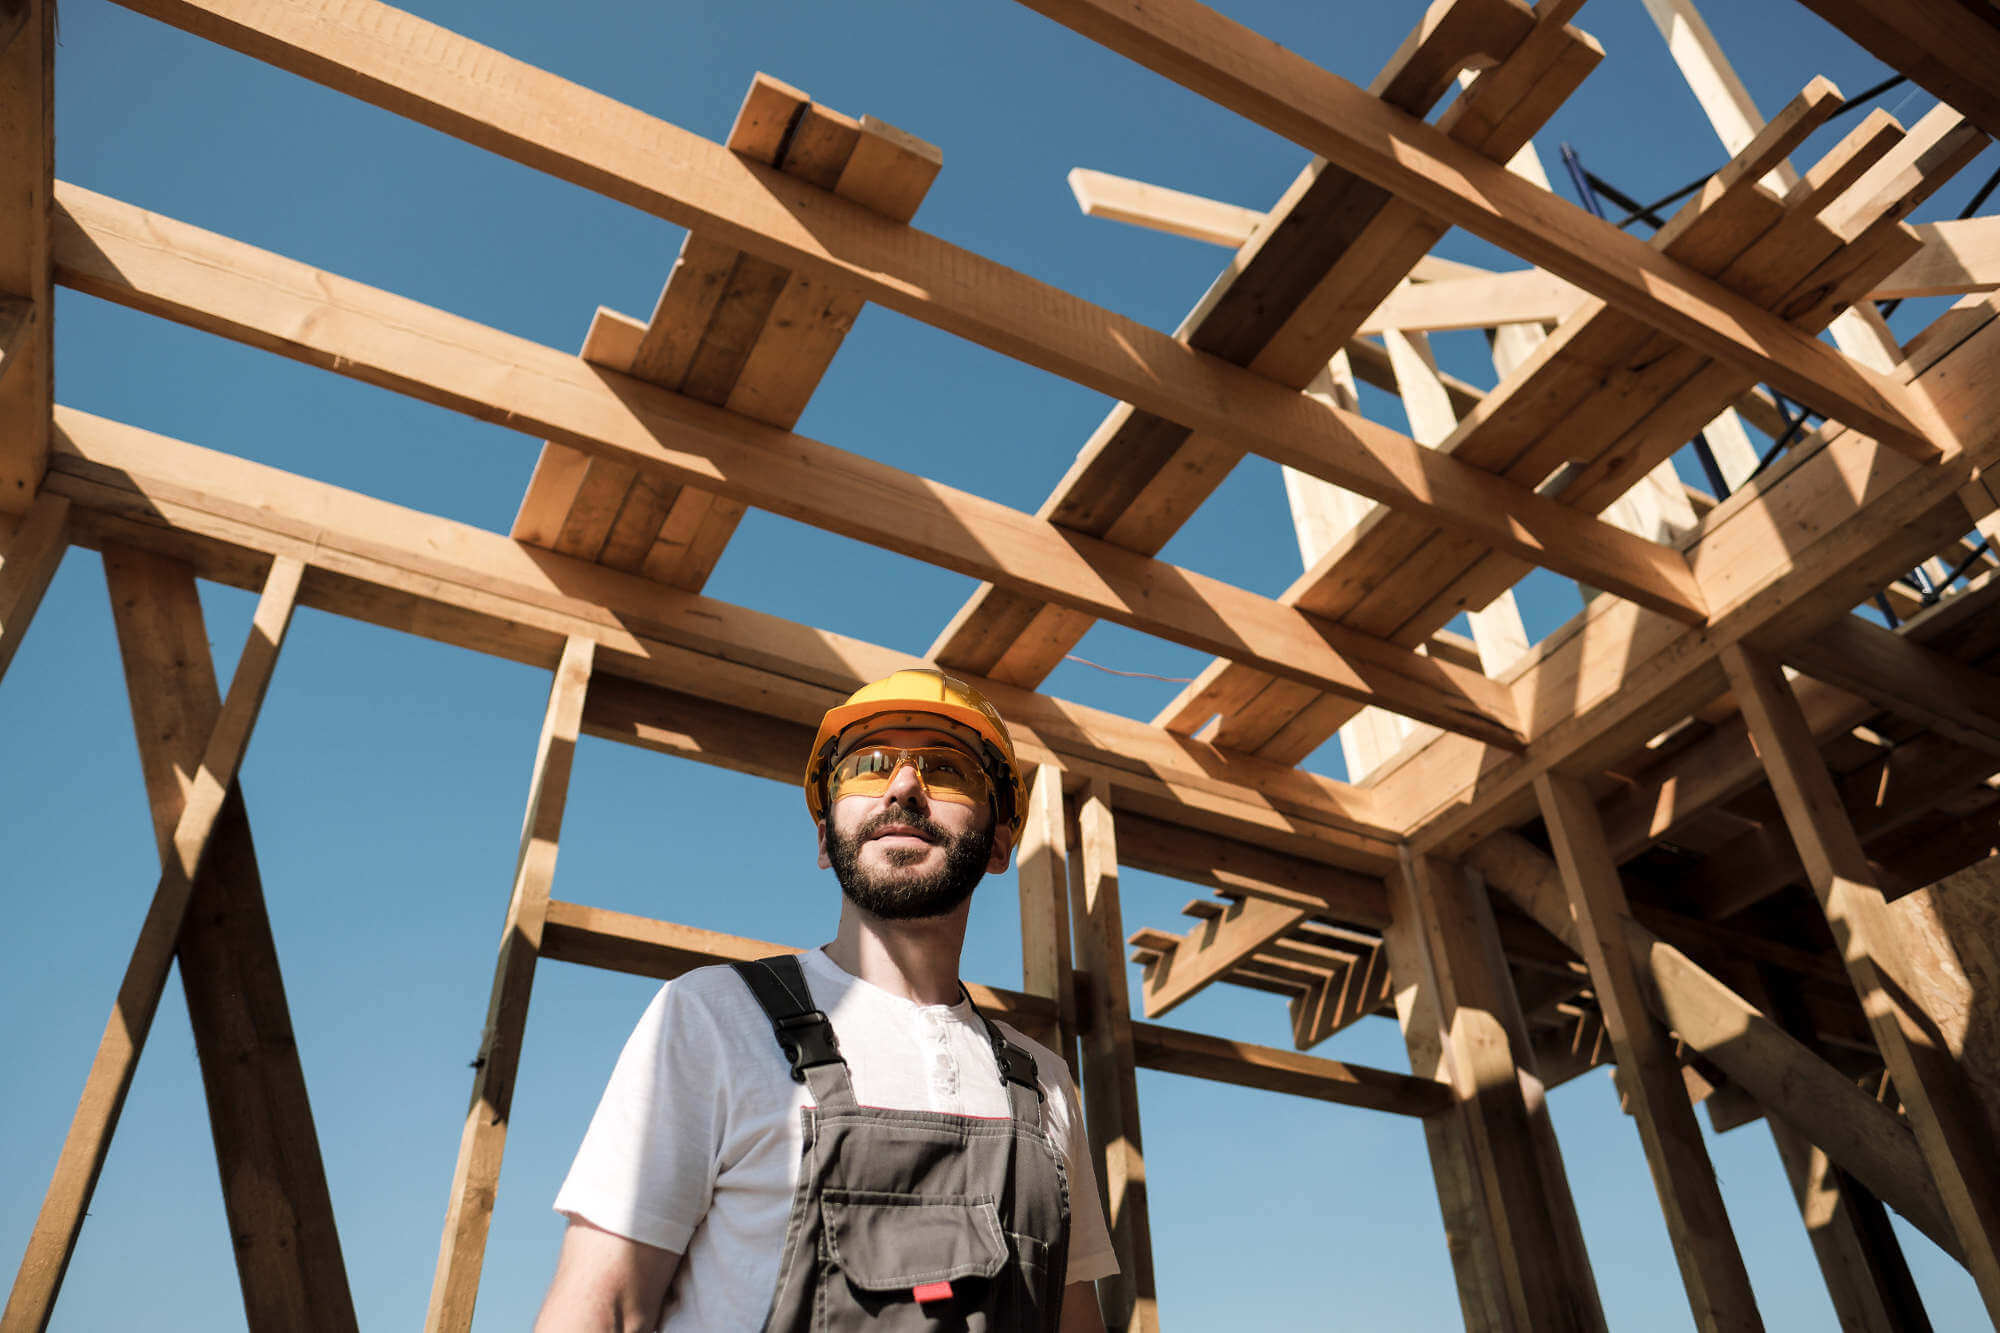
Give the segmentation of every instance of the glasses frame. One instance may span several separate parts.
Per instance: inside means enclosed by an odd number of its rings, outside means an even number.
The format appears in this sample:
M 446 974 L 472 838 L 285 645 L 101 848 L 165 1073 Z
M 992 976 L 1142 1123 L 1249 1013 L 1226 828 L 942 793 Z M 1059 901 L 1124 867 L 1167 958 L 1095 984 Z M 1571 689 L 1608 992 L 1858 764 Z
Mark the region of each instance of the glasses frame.
M 984 803 L 989 809 L 994 806 L 996 789 L 993 777 L 980 757 L 960 747 L 948 745 L 899 746 L 886 743 L 862 743 L 834 758 L 829 766 L 827 777 L 827 798 L 829 807 L 843 796 L 842 788 L 841 771 L 852 758 L 865 752 L 893 753 L 895 762 L 888 768 L 882 791 L 887 790 L 903 767 L 911 767 L 927 799 L 976 807 Z M 948 755 L 968 765 L 981 780 L 982 792 L 962 797 L 956 793 L 942 793 L 933 789 L 921 765 L 913 761 L 913 757 L 927 754 Z M 867 795 L 867 800 L 880 796 L 881 791 Z

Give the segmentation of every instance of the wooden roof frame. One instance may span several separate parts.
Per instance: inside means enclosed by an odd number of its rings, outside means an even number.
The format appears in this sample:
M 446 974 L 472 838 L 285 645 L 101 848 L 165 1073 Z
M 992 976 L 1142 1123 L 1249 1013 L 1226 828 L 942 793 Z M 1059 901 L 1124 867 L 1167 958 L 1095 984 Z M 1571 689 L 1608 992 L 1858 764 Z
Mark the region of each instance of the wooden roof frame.
M 1693 1121 L 1687 1088 L 1729 1086 L 1772 1116 L 1788 1161 L 1817 1154 L 1887 1203 L 1965 1264 L 2000 1322 L 2000 1112 L 1985 1081 L 2000 1053 L 1931 1030 L 1939 1014 L 2000 1005 L 2000 977 L 1952 942 L 1989 929 L 1967 897 L 1993 887 L 2000 641 L 1973 622 L 2000 590 L 1998 570 L 1894 630 L 1849 615 L 1901 572 L 2000 531 L 2000 297 L 1993 218 L 1906 227 L 1905 215 L 2000 130 L 2000 40 L 1967 0 L 1923 0 L 1894 32 L 1849 3 L 1805 2 L 1955 105 L 1907 130 L 1877 112 L 1803 174 L 1785 162 L 1839 100 L 1820 80 L 1768 125 L 1742 125 L 1733 160 L 1650 246 L 1582 212 L 1506 166 L 1600 54 L 1572 22 L 1581 0 L 1439 0 L 1371 90 L 1350 85 L 1190 0 L 1023 0 L 1031 8 L 1322 155 L 1269 214 L 1075 176 L 1085 207 L 1239 246 L 1235 262 L 1175 335 L 1146 328 L 910 226 L 939 156 L 918 139 L 760 76 L 726 146 L 706 140 L 371 0 L 124 0 L 128 7 L 691 229 L 651 319 L 600 311 L 580 357 L 542 347 L 56 180 L 50 124 L 54 7 L 34 0 L 0 44 L 9 239 L 0 266 L 0 674 L 68 545 L 102 548 L 117 580 L 164 591 L 159 623 L 120 622 L 128 664 L 200 636 L 193 576 L 264 590 L 232 688 L 131 685 L 164 863 L 161 883 L 98 1059 L 3 1324 L 44 1327 L 186 911 L 244 834 L 229 793 L 294 605 L 309 605 L 551 669 L 554 683 L 428 1328 L 469 1325 L 532 970 L 545 957 L 659 976 L 780 947 L 607 912 L 550 896 L 571 748 L 586 733 L 791 781 L 816 717 L 852 687 L 916 659 L 701 595 L 745 504 L 986 580 L 929 655 L 989 686 L 1037 780 L 1023 858 L 1024 986 L 980 998 L 1056 1042 L 1078 1066 L 1125 1272 L 1099 1294 L 1115 1323 L 1156 1327 L 1135 1067 L 1159 1068 L 1423 1118 L 1469 1327 L 1603 1327 L 1542 1093 L 1611 1052 L 1638 1120 L 1699 1325 L 1756 1328 L 1754 1302 Z M 54 403 L 48 311 L 57 284 L 541 436 L 548 444 L 512 536 L 424 515 Z M 1028 515 L 795 434 L 791 428 L 862 301 L 873 301 L 1120 400 L 1040 513 Z M 1155 557 L 1231 464 L 1252 452 L 1379 503 L 1281 599 L 1256 596 Z M 1830 422 L 1664 543 L 1597 516 L 1719 410 L 1768 411 L 1760 379 Z M 1432 377 L 1461 425 L 1424 442 L 1368 420 L 1322 379 L 1330 358 L 1396 386 L 1413 331 L 1557 324 L 1491 395 Z M 1139 931 L 1147 1018 L 1223 981 L 1291 996 L 1296 1053 L 1136 1022 L 1125 988 L 1121 863 L 1209 886 L 1186 936 Z M 1153 724 L 1039 694 L 1051 665 L 1099 618 L 1215 653 L 1217 665 Z M 1453 611 L 1484 606 L 1537 564 L 1607 591 L 1503 671 L 1439 634 Z M 353 1326 L 330 1219 L 313 1203 L 314 1238 L 291 1257 L 244 1261 L 252 1320 Z M 1816 337 L 1851 301 L 1941 291 L 1976 293 L 1882 363 Z M 1425 723 L 1362 784 L 1302 772 L 1295 761 L 1366 706 Z M 1728 848 L 1783 828 L 1791 841 L 1734 897 L 1639 863 L 1686 841 Z M 1845 757 L 1919 741 L 1938 757 L 1932 790 L 1877 794 L 1878 823 L 1838 783 Z M 1605 414 L 1577 353 L 1608 330 L 1658 371 L 1636 422 Z M 1413 1073 L 1361 1069 L 1303 1053 L 1359 1018 L 1387 1011 L 1404 1026 Z M 1463 273 L 1424 255 L 1455 224 L 1539 266 L 1519 275 Z M 1785 884 L 1811 885 L 1830 938 L 1801 948 L 1752 920 Z M 1544 434 L 1552 384 L 1599 412 L 1560 485 Z M 1849 1219 L 1880 1279 L 1833 1286 L 1837 1302 L 1904 1299 L 1878 1234 Z M 1429 563 L 1395 614 L 1355 593 L 1413 549 Z M 1962 810 L 1971 833 L 1924 858 L 1889 834 Z M 206 752 L 174 759 L 145 719 L 183 718 Z M 1835 1050 L 1892 1079 L 1900 1109 L 1857 1088 Z M 1733 74 L 1712 48 L 1688 68 L 1728 94 Z M 1461 74 L 1469 86 L 1434 125 L 1423 118 Z M 307 1169 L 287 1187 L 318 1201 L 325 1181 Z M 1283 303 L 1250 319 L 1250 288 Z M 1302 243 L 1329 216 L 1347 231 Z

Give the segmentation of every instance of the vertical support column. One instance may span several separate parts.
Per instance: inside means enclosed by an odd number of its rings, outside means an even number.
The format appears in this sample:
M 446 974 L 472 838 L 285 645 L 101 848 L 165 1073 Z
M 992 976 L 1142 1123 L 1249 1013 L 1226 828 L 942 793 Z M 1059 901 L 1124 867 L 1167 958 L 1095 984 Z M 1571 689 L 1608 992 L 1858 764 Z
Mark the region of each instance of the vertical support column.
M 2000 1160 L 1996 1160 L 1993 1131 L 1935 1019 L 1921 1005 L 1931 976 L 1949 975 L 1954 968 L 1934 935 L 1910 927 L 1886 902 L 1795 698 L 1776 661 L 1737 644 L 1722 650 L 1721 658 L 1815 893 L 1819 898 L 1899 1097 L 1961 1241 L 1962 1252 L 1991 1317 L 2000 1323 Z
M 1457 1100 L 1448 1110 L 1425 1118 L 1424 1128 L 1460 1305 L 1468 1333 L 1512 1333 L 1514 1328 L 1470 1123 L 1471 1107 Z M 1391 881 L 1391 920 L 1383 935 L 1395 991 L 1395 1003 L 1414 1075 L 1456 1086 L 1453 1062 L 1447 1058 L 1436 986 L 1429 967 L 1424 927 L 1413 894 L 1401 890 L 1402 876 Z
M 574 636 L 567 641 L 554 676 L 534 764 L 513 885 L 496 966 L 489 1007 L 460 1148 L 425 1327 L 428 1333 L 463 1333 L 470 1328 L 501 1166 L 536 964 L 539 957 L 575 746 L 594 659 L 595 641 Z
M 1536 779 L 1536 787 L 1606 1028 L 1616 1051 L 1618 1080 L 1636 1119 L 1698 1328 L 1707 1333 L 1763 1329 L 1751 1287 L 1679 1069 L 1663 1030 L 1651 1020 L 1624 933 L 1629 908 L 1595 807 L 1581 782 L 1551 772 Z
M 1074 1073 L 1078 1068 L 1078 1025 L 1072 973 L 1068 895 L 1068 856 L 1060 768 L 1044 763 L 1034 773 L 1017 857 L 1023 955 L 1023 991 L 1053 1000 L 1057 1008 L 1056 1032 L 1051 1043 Z
M 304 568 L 294 559 L 274 560 L 243 651 L 173 833 L 170 850 L 97 1051 L 4 1313 L 0 1313 L 0 1333 L 40 1333 L 47 1325 L 172 963 L 177 937 L 227 795 L 235 781 L 295 606 Z
M 1860 1183 L 1833 1163 L 1825 1152 L 1779 1117 L 1767 1115 L 1765 1120 L 1788 1177 L 1843 1333 L 1932 1333 L 1932 1328 L 1883 1205 Z M 1817 1053 L 1818 1043 L 1791 981 L 1760 969 L 1746 969 L 1740 977 L 1740 994 L 1767 1013 L 1787 1032 Z
M 213 1131 L 225 1207 L 249 1328 L 257 1333 L 349 1333 L 358 1327 L 240 786 L 224 802 L 178 938 L 177 953 Z M 163 858 L 172 854 L 171 841 L 201 758 L 198 746 L 214 727 L 221 704 L 194 574 L 186 565 L 147 552 L 107 547 L 104 563 L 153 822 Z
M 1093 778 L 1077 803 L 1075 849 L 1070 865 L 1077 962 L 1086 1002 L 1081 1035 L 1086 1120 L 1106 1196 L 1106 1213 L 1121 1272 L 1098 1283 L 1105 1324 L 1110 1333 L 1155 1333 L 1159 1327 L 1136 1080 L 1136 1065 L 1124 952 L 1124 932 L 1118 894 L 1118 863 L 1108 782 Z
M 17 0 L 0 11 L 0 239 L 0 297 L 24 301 L 23 325 L 7 353 L 0 379 L 0 514 L 21 514 L 37 496 L 46 467 L 51 429 L 52 377 L 51 346 L 52 286 L 49 235 L 53 188 L 53 79 L 56 0 Z
M 1539 1095 L 1540 1081 L 1523 1077 L 1522 1061 L 1530 1061 L 1523 1025 L 1507 1021 L 1518 1009 L 1485 894 L 1453 863 L 1407 856 L 1394 886 L 1395 909 L 1422 924 L 1424 977 L 1435 994 L 1451 1080 L 1467 1118 L 1513 1326 L 1526 1330 L 1603 1330 L 1603 1320 L 1566 1184 L 1557 1162 L 1553 1187 L 1526 1094 L 1530 1084 Z
M 12 526 L 11 535 L 0 525 L 0 679 L 4 675 L 67 548 L 68 499 L 46 494 L 38 497 L 25 516 Z

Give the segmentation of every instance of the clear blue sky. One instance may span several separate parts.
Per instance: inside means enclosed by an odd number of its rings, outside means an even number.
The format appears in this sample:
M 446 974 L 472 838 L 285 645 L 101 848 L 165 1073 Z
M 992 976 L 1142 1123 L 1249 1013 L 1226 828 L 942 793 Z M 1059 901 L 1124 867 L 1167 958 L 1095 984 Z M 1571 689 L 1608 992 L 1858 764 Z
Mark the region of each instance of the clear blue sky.
M 369 1331 L 412 1327 L 424 1310 L 546 689 L 545 673 L 307 611 L 299 615 L 245 770 L 245 791 L 361 1322 Z M 917 221 L 931 231 L 1156 326 L 1172 328 L 1222 264 L 1222 250 L 1078 216 L 1063 175 L 1087 165 L 1263 208 L 1305 163 L 1305 153 L 1012 4 L 529 5 L 436 0 L 423 15 L 705 135 L 722 138 L 753 72 L 764 69 L 848 114 L 872 113 L 940 145 L 946 166 Z M 58 63 L 58 172 L 66 179 L 558 347 L 574 348 L 598 303 L 645 316 L 680 240 L 678 229 L 95 0 L 68 0 Z M 0 693 L 9 926 L 0 942 L 1 1059 L 14 1074 L 0 1112 L 0 1255 L 20 1255 L 157 871 L 99 561 L 71 553 Z M 1419 1126 L 1390 1117 L 1145 1073 L 1140 1079 L 1163 1319 L 1173 1329 L 1268 1325 L 1424 1330 L 1457 1326 L 1455 1300 Z M 57 300 L 58 394 L 64 403 L 497 530 L 507 528 L 536 456 L 536 441 L 64 292 Z M 590 740 L 580 748 L 556 895 L 717 929 L 810 945 L 830 933 L 836 904 L 796 790 Z M 219 1330 L 242 1320 L 191 1041 L 176 982 L 164 1001 L 57 1312 L 56 1329 Z M 1095 395 L 871 306 L 800 426 L 806 433 L 1032 510 L 1109 405 Z M 552 964 L 540 973 L 478 1316 L 483 1330 L 524 1326 L 547 1279 L 562 1224 L 547 1207 L 612 1061 L 653 983 Z M 971 582 L 753 513 L 710 585 L 716 597 L 922 653 Z M 1551 166 L 1563 138 L 1600 174 L 1651 198 L 1714 168 L 1722 157 L 1636 0 L 1596 0 L 1579 18 L 1610 55 L 1537 143 Z M 1636 1135 L 1602 1071 L 1558 1090 L 1552 1103 L 1612 1328 L 1677 1333 L 1691 1323 Z M 1766 1131 L 1756 1125 L 1710 1141 L 1737 1230 L 1772 1329 L 1830 1328 L 1833 1320 Z M 1271 595 L 1298 571 L 1276 468 L 1253 459 L 1168 549 L 1168 558 Z M 1768 114 L 1817 72 L 1858 93 L 1881 69 L 1786 0 L 1731 0 L 1710 14 Z M 1421 15 L 1420 3 L 1320 6 L 1241 0 L 1225 10 L 1363 84 Z M 1011 876 L 980 891 L 966 975 L 1004 985 L 1019 976 Z M 1176 1013 L 1177 1024 L 1288 1045 L 1281 1001 L 1221 987 Z M 1905 1244 L 1940 1330 L 1982 1319 L 1966 1275 L 1905 1227 Z M 1064 666 L 1054 693 L 1149 718 L 1177 687 Z M 1098 629 L 1079 652 L 1124 669 L 1191 676 L 1197 655 L 1123 631 Z M 1180 930 L 1189 885 L 1128 873 L 1125 923 Z M 226 677 L 248 622 L 250 595 L 207 588 L 208 625 Z M 1371 1019 L 1319 1053 L 1406 1069 L 1395 1025 Z M 1537 636 L 1575 611 L 1574 590 L 1541 578 L 1524 608 Z M 1490 383 L 1469 335 L 1439 340 L 1449 368 Z M 1902 89 L 1886 100 L 1908 124 L 1931 99 Z M 1929 211 L 1955 212 L 1991 155 Z M 1446 254 L 1512 266 L 1454 233 Z M 1370 394 L 1369 408 L 1401 425 L 1394 401 Z

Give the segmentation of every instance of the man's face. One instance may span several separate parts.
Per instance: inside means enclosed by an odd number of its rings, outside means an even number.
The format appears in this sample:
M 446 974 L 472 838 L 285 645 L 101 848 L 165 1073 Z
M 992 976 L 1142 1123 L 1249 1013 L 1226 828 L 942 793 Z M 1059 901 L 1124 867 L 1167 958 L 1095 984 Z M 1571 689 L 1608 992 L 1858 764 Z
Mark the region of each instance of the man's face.
M 846 897 L 862 910 L 880 919 L 901 920 L 941 916 L 960 906 L 986 872 L 1006 869 L 1012 831 L 994 826 L 990 802 L 968 804 L 930 798 L 913 766 L 905 764 L 894 773 L 886 790 L 876 796 L 844 796 L 834 801 L 819 829 L 821 867 L 833 869 Z M 910 717 L 907 725 L 886 725 L 844 742 L 842 756 L 863 744 L 907 748 L 948 746 L 978 758 L 978 743 L 956 729 Z

